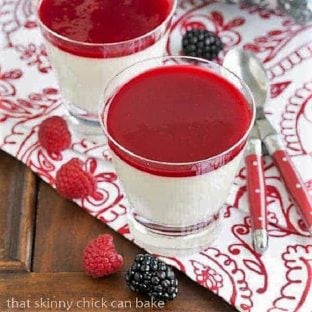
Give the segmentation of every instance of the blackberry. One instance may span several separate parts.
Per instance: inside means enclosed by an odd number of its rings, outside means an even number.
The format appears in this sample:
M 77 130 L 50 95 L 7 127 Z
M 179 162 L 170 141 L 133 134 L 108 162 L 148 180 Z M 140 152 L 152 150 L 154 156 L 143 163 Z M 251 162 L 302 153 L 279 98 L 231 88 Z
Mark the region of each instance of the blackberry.
M 203 58 L 208 60 L 212 60 L 216 58 L 221 50 L 223 49 L 223 44 L 220 38 L 214 33 L 206 30 L 193 28 L 193 29 L 187 31 L 184 35 L 182 41 L 182 45 L 184 54 L 188 56 L 198 57 Z
M 178 281 L 172 268 L 160 260 L 155 257 L 148 254 L 139 254 L 135 257 L 135 261 L 127 272 L 125 276 L 126 281 L 128 286 L 132 291 L 146 294 L 155 300 L 160 300 L 164 301 L 173 300 L 177 296 L 178 290 Z

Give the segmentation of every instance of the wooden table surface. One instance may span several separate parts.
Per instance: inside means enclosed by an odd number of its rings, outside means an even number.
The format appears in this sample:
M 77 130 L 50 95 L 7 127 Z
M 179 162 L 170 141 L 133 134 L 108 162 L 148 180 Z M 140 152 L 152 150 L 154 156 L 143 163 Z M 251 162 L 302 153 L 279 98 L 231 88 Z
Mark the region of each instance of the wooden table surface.
M 220 312 L 237 311 L 221 299 L 202 287 L 196 284 L 178 271 L 177 275 L 180 283 L 178 298 L 163 308 L 136 308 L 135 305 L 143 302 L 146 298 L 137 295 L 129 291 L 124 281 L 124 273 L 129 266 L 140 249 L 85 212 L 73 203 L 62 199 L 50 186 L 43 182 L 21 163 L 0 150 L 0 311 L 59 311 L 63 303 L 59 303 L 58 308 L 54 308 L 52 300 L 57 301 L 67 300 L 74 303 L 69 311 L 133 311 Z M 85 275 L 82 271 L 81 257 L 83 249 L 87 242 L 102 233 L 109 233 L 113 235 L 117 248 L 124 256 L 125 263 L 121 271 L 105 279 L 95 280 Z M 99 308 L 99 300 L 103 300 L 103 309 Z M 120 309 L 114 308 L 119 303 Z

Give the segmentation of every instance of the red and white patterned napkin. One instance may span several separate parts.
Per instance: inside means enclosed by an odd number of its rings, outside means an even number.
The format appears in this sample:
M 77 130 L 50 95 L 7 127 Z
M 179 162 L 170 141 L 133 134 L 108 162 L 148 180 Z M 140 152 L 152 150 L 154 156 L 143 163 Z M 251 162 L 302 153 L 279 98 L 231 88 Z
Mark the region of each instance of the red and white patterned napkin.
M 261 258 L 255 253 L 251 245 L 250 226 L 246 196 L 246 173 L 243 166 L 237 175 L 224 217 L 222 238 L 206 250 L 190 257 L 163 258 L 199 284 L 210 289 L 241 311 L 263 312 L 267 311 L 312 312 L 312 243 L 287 193 L 277 170 L 268 157 L 265 164 L 269 218 L 270 248 Z M 118 180 L 109 159 L 105 142 L 82 137 L 75 133 L 72 148 L 59 155 L 48 155 L 38 142 L 37 132 L 39 124 L 48 116 L 63 114 L 62 102 L 54 73 L 50 65 L 42 39 L 32 11 L 31 0 L 0 0 L 0 148 L 25 163 L 44 180 L 53 186 L 56 172 L 61 165 L 74 157 L 79 157 L 84 163 L 85 169 L 92 174 L 97 182 L 97 192 L 103 195 L 76 201 L 77 204 L 127 238 L 131 240 L 126 219 L 126 210 L 128 203 L 119 186 Z M 214 1 L 194 0 L 180 0 L 168 46 L 168 54 L 179 54 L 181 49 L 181 35 L 186 28 L 192 26 L 203 26 L 221 36 L 227 50 L 239 46 L 255 53 L 263 61 L 271 81 L 271 98 L 267 104 L 266 111 L 269 118 L 279 131 L 307 187 L 312 191 L 312 36 L 312 25 L 297 25 L 278 11 L 240 5 L 221 4 Z

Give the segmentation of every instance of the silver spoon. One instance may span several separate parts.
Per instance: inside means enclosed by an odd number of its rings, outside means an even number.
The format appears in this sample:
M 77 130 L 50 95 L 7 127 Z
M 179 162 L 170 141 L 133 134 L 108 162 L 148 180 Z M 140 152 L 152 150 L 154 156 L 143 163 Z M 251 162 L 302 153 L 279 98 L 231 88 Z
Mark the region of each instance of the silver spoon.
M 238 49 L 231 49 L 226 55 L 223 64 L 224 66 L 234 73 L 240 78 L 245 81 L 252 93 L 254 97 L 256 103 L 256 107 L 262 110 L 267 99 L 269 87 L 269 82 L 267 77 L 266 72 L 261 62 L 254 54 Z
M 249 144 L 247 148 L 247 154 L 255 151 L 259 153 L 259 139 L 263 142 L 268 152 L 272 157 L 276 166 L 277 166 L 283 179 L 287 189 L 299 211 L 306 226 L 308 232 L 312 235 L 312 199 L 309 194 L 300 175 L 296 169 L 283 144 L 277 132 L 264 115 L 264 107 L 267 97 L 269 88 L 269 84 L 264 67 L 254 54 L 237 49 L 234 49 L 227 53 L 223 65 L 245 81 L 253 94 L 256 104 L 256 122 L 250 136 L 249 143 L 252 141 L 257 145 Z M 258 231 L 258 237 L 254 231 L 254 239 L 255 247 L 260 252 L 266 248 L 265 235 L 266 231 Z M 248 149 L 251 145 L 251 150 Z
M 247 145 L 245 159 L 247 174 L 247 185 L 249 205 L 250 214 L 252 226 L 252 236 L 254 247 L 257 252 L 262 254 L 268 247 L 267 216 L 265 190 L 264 173 L 262 155 L 262 143 L 258 127 L 256 121 L 250 133 Z M 260 61 L 252 54 L 234 49 L 228 52 L 224 60 L 223 65 L 238 76 L 240 78 L 245 81 L 253 95 L 256 105 L 256 119 L 263 118 L 263 108 L 267 99 L 268 90 L 269 88 L 266 73 Z

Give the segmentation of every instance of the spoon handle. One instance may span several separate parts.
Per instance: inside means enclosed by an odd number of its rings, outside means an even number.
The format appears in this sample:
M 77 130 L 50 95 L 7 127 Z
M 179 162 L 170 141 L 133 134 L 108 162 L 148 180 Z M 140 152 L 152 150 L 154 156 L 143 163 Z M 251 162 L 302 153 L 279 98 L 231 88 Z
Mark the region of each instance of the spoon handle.
M 312 234 L 312 198 L 305 187 L 304 183 L 301 177 L 298 172 L 295 168 L 293 163 L 291 159 L 285 150 L 279 150 L 274 152 L 272 156 L 274 161 L 280 172 L 288 191 L 289 192 L 303 219 L 307 227 L 308 231 Z
M 249 140 L 247 148 L 247 153 L 245 157 L 245 160 L 247 172 L 247 187 L 251 221 L 252 222 L 253 240 L 254 245 L 255 249 L 258 253 L 263 253 L 267 248 L 268 243 L 267 230 L 267 215 L 265 189 L 264 174 L 262 154 L 261 144 L 261 140 L 257 138 L 253 138 Z

